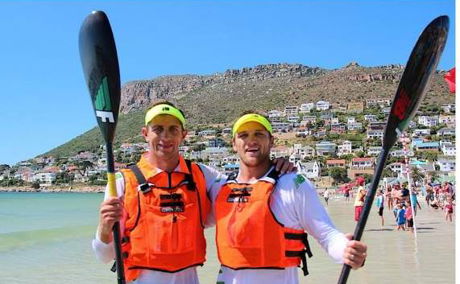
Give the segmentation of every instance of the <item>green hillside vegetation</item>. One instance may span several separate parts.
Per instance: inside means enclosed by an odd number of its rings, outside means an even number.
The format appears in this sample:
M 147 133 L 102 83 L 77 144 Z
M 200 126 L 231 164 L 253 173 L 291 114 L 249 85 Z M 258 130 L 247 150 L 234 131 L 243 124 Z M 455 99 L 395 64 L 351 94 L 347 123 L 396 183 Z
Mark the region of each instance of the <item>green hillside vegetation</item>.
M 378 67 L 363 67 L 354 63 L 340 69 L 330 70 L 309 67 L 298 64 L 280 64 L 264 65 L 238 70 L 228 70 L 224 73 L 206 76 L 191 75 L 177 76 L 164 76 L 149 80 L 130 82 L 122 86 L 122 106 L 114 142 L 115 147 L 125 142 L 141 142 L 140 130 L 142 126 L 145 109 L 155 100 L 168 99 L 184 110 L 189 124 L 201 129 L 217 123 L 230 125 L 234 119 L 246 110 L 268 111 L 274 109 L 283 111 L 285 106 L 327 100 L 336 105 L 346 106 L 349 102 L 363 102 L 367 99 L 389 99 L 393 97 L 404 69 L 398 65 Z M 85 150 L 97 152 L 103 142 L 97 126 L 87 132 L 42 155 L 63 156 L 70 156 Z M 430 111 L 429 106 L 438 106 L 455 101 L 455 96 L 449 93 L 447 85 L 443 79 L 443 72 L 437 72 L 421 108 Z M 349 135 L 345 138 L 357 143 L 363 138 L 363 134 Z M 373 111 L 379 116 L 384 116 L 378 111 Z M 343 114 L 342 120 L 349 114 Z M 358 120 L 362 120 L 362 116 L 358 116 Z

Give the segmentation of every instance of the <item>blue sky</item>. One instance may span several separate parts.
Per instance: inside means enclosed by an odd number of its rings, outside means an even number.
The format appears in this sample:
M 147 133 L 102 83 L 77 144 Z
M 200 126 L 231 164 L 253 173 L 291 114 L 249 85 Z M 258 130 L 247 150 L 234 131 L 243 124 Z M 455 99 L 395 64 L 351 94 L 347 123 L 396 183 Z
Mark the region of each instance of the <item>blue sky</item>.
M 393 64 L 405 64 L 412 48 L 424 27 L 435 17 L 445 14 L 452 20 L 447 45 L 438 68 L 448 70 L 455 65 L 455 4 L 453 0 L 413 1 L 318 1 L 151 1 L 23 2 L 0 2 L 0 114 L 3 121 L 0 125 L 0 163 L 12 164 L 36 156 L 68 141 L 96 125 L 89 98 L 82 74 L 78 50 L 78 32 L 83 19 L 93 10 L 105 10 L 111 21 L 118 49 L 122 84 L 132 80 L 147 79 L 169 74 L 211 74 L 233 68 L 249 67 L 260 64 L 287 62 L 332 69 L 341 67 L 353 61 L 365 66 Z

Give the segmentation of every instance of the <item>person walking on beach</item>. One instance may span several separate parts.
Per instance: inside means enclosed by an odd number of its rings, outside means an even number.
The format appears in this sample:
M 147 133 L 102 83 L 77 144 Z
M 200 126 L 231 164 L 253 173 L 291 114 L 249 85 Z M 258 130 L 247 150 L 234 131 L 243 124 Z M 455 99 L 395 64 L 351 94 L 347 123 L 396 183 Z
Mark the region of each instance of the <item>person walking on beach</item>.
M 417 215 L 417 206 L 421 211 L 421 206 L 417 199 L 418 191 L 414 188 L 411 193 L 410 196 L 410 203 L 413 209 L 413 212 L 416 217 Z
M 445 217 L 446 221 L 448 221 L 452 222 L 452 218 L 454 210 L 454 206 L 452 198 L 448 198 L 447 202 L 444 208 L 445 212 Z
M 267 118 L 257 113 L 247 113 L 239 118 L 234 124 L 232 130 L 233 135 L 232 144 L 234 150 L 240 158 L 240 168 L 238 174 L 230 177 L 226 180 L 214 185 L 220 187 L 212 191 L 211 198 L 214 202 L 216 222 L 216 240 L 218 256 L 222 265 L 216 283 L 258 283 L 295 284 L 299 282 L 297 268 L 301 263 L 304 275 L 308 274 L 306 263 L 306 255 L 311 256 L 307 233 L 315 238 L 319 243 L 336 262 L 345 263 L 356 269 L 362 266 L 366 257 L 367 248 L 365 244 L 359 241 L 351 241 L 351 235 L 346 236 L 336 229 L 325 210 L 312 183 L 302 175 L 291 173 L 279 176 L 269 161 L 270 151 L 274 144 L 271 125 Z
M 351 187 L 348 183 L 347 186 L 346 184 L 343 190 L 346 203 L 347 202 L 351 201 L 350 200 L 350 195 Z
M 354 204 L 355 211 L 354 212 L 354 220 L 357 221 L 359 220 L 364 204 L 365 197 L 366 195 L 366 191 L 363 186 L 359 186 L 358 189 L 358 190 Z
M 323 195 L 326 205 L 327 207 L 328 205 L 328 201 L 330 197 L 331 194 L 329 189 L 327 187 L 323 193 Z
M 107 193 L 100 207 L 98 231 L 92 245 L 97 258 L 106 263 L 114 258 L 114 248 L 112 236 L 112 227 L 116 221 L 120 221 L 122 252 L 127 283 L 133 281 L 138 284 L 151 283 L 188 284 L 199 283 L 195 267 L 203 264 L 205 260 L 206 243 L 204 235 L 204 227 L 211 223 L 211 203 L 208 197 L 208 192 L 215 181 L 222 177 L 215 169 L 186 160 L 179 154 L 179 147 L 186 135 L 184 113 L 169 102 L 157 103 L 147 111 L 141 133 L 148 145 L 148 151 L 142 155 L 139 162 L 130 166 L 116 174 L 116 181 L 118 197 L 109 197 Z
M 406 212 L 402 204 L 401 203 L 397 205 L 396 220 L 397 226 L 397 230 L 401 230 L 405 231 L 405 222 L 406 224 L 405 212 Z
M 384 195 L 382 190 L 380 190 L 377 192 L 376 205 L 378 209 L 378 214 L 381 218 L 381 227 L 385 226 L 384 225 L 384 218 L 383 213 L 385 205 L 384 200 Z
M 406 203 L 406 207 L 405 211 L 404 216 L 406 220 L 407 228 L 411 231 L 409 232 L 413 232 L 414 228 L 413 212 L 412 207 L 409 203 Z
M 393 207 L 393 199 L 392 194 L 391 185 L 387 185 L 385 194 L 385 198 L 387 201 L 388 210 L 391 210 Z

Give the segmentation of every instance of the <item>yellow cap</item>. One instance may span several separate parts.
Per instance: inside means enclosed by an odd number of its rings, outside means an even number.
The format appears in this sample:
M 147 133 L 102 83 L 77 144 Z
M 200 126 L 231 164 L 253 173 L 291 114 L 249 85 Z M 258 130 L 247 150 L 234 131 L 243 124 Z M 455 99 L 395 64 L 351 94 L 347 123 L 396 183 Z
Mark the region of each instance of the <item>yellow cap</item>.
M 148 125 L 152 119 L 159 115 L 164 114 L 170 115 L 176 117 L 181 123 L 184 128 L 185 124 L 185 118 L 179 109 L 167 104 L 160 104 L 153 107 L 148 110 L 145 116 L 145 125 Z
M 244 115 L 237 120 L 234 125 L 232 132 L 234 137 L 236 133 L 239 128 L 244 124 L 248 122 L 256 122 L 260 124 L 271 134 L 272 134 L 272 128 L 271 124 L 265 117 L 258 114 L 253 113 Z

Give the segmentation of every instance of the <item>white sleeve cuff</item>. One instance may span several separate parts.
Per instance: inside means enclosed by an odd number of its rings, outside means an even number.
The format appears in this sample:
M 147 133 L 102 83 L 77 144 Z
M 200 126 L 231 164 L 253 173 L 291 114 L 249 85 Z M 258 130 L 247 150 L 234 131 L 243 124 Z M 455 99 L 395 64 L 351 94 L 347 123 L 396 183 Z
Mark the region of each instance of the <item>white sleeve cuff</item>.
M 341 233 L 338 233 L 333 236 L 329 243 L 328 248 L 327 250 L 329 255 L 336 263 L 343 264 L 343 255 L 346 247 L 349 240 L 345 237 L 345 235 Z
M 107 263 L 114 259 L 115 257 L 113 241 L 107 244 L 103 242 L 96 235 L 96 237 L 92 242 L 92 247 L 97 259 L 103 263 Z

